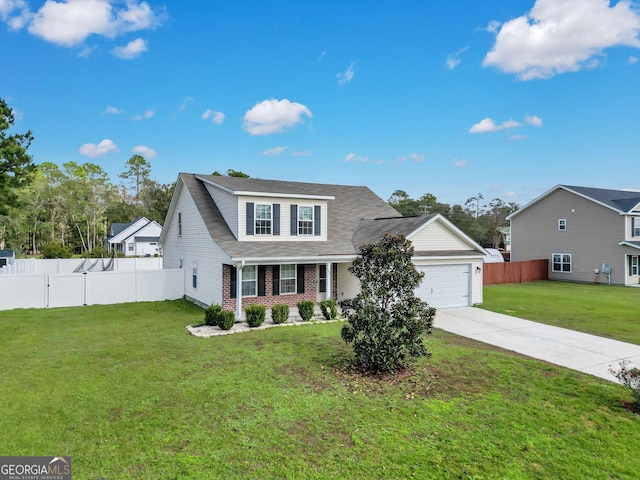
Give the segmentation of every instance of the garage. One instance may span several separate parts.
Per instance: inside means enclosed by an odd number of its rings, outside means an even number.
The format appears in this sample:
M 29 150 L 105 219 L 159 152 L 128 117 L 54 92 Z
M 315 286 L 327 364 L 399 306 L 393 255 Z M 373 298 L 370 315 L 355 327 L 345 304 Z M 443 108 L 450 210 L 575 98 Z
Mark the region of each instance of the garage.
M 417 270 L 425 273 L 422 283 L 416 290 L 416 295 L 433 307 L 440 308 L 467 306 L 471 305 L 470 298 L 471 270 L 471 264 L 451 264 L 447 265 L 416 265 Z

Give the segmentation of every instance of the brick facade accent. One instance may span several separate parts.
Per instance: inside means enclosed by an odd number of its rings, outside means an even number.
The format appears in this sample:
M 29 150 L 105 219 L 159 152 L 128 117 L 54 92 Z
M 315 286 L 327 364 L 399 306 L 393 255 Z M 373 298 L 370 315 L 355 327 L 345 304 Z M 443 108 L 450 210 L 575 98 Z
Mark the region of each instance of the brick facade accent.
M 265 296 L 260 296 L 242 297 L 242 306 L 253 305 L 264 305 L 268 308 L 280 303 L 288 304 L 291 307 L 295 307 L 299 301 L 310 300 L 315 303 L 316 297 L 316 264 L 306 264 L 304 271 L 304 293 L 273 295 L 272 285 L 274 268 L 279 268 L 280 265 L 266 266 L 265 283 Z M 236 299 L 231 297 L 231 270 L 233 267 L 229 265 L 223 265 L 223 296 L 223 309 L 235 311 L 236 305 Z M 337 295 L 337 268 L 333 268 L 334 277 L 333 286 L 334 295 Z

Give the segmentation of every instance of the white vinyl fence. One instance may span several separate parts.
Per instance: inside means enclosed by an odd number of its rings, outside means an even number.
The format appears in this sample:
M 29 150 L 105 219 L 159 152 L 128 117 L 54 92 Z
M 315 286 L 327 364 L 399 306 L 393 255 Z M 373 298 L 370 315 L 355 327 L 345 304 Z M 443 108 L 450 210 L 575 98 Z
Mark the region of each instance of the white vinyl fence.
M 8 310 L 18 308 L 46 308 L 148 301 L 158 301 L 178 299 L 184 297 L 184 269 L 163 269 L 161 270 L 148 270 L 74 273 L 49 273 L 0 275 L 0 310 Z
M 110 271 L 119 271 L 155 270 L 163 268 L 163 261 L 162 257 L 142 257 L 140 258 L 114 258 L 111 265 L 111 258 L 65 259 L 16 259 L 14 264 L 5 266 L 0 269 L 0 275 L 5 274 L 9 275 L 18 274 L 65 273 L 70 273 L 79 270 L 83 271 L 90 270 L 94 272 L 101 271 L 108 266 Z

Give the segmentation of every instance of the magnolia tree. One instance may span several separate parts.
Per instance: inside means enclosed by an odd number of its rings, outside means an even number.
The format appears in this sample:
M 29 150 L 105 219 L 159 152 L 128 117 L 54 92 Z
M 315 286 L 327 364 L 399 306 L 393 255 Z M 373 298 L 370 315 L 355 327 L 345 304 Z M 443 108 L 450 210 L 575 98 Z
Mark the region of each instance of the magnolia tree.
M 407 357 L 430 356 L 424 343 L 424 336 L 431 333 L 435 312 L 428 304 L 415 296 L 415 290 L 419 285 L 424 274 L 417 271 L 412 262 L 413 246 L 403 235 L 394 236 L 386 234 L 381 240 L 361 246 L 359 250 L 359 256 L 349 269 L 360 281 L 360 292 L 355 298 L 342 301 L 341 306 L 348 321 L 341 330 L 341 337 L 353 347 L 356 365 L 361 369 L 374 373 L 391 373 L 406 365 Z

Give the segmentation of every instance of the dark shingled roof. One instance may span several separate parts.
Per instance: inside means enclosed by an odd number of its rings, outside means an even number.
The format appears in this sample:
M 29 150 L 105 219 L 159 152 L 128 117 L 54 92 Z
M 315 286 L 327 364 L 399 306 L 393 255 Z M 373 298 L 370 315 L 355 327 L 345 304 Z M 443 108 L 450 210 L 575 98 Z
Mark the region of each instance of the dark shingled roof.
M 115 236 L 119 234 L 138 221 L 143 217 L 139 217 L 127 223 L 112 223 L 111 228 L 111 235 L 108 236 L 107 239 L 113 238 Z
M 357 248 L 361 243 L 379 238 L 375 236 L 380 230 L 382 223 L 375 223 L 376 227 L 368 231 L 367 222 L 383 216 L 387 226 L 406 230 L 409 224 L 416 224 L 416 218 L 407 219 L 401 215 L 367 187 L 278 181 L 181 173 L 180 176 L 194 201 L 214 241 L 232 258 L 256 258 L 313 257 L 333 255 L 353 255 L 357 253 Z M 202 178 L 234 191 L 305 195 L 330 196 L 336 198 L 327 201 L 329 224 L 327 241 L 248 241 L 238 242 L 208 192 L 203 182 L 196 177 Z M 399 227 L 392 226 L 394 221 L 398 223 Z
M 634 191 L 614 190 L 586 187 L 563 185 L 560 186 L 583 195 L 617 210 L 623 213 L 627 213 L 640 203 L 640 192 Z
M 353 238 L 353 244 L 358 246 L 371 241 L 379 239 L 386 233 L 393 235 L 402 234 L 406 236 L 411 233 L 437 215 L 435 213 L 430 215 L 403 217 L 392 217 L 361 220 Z

